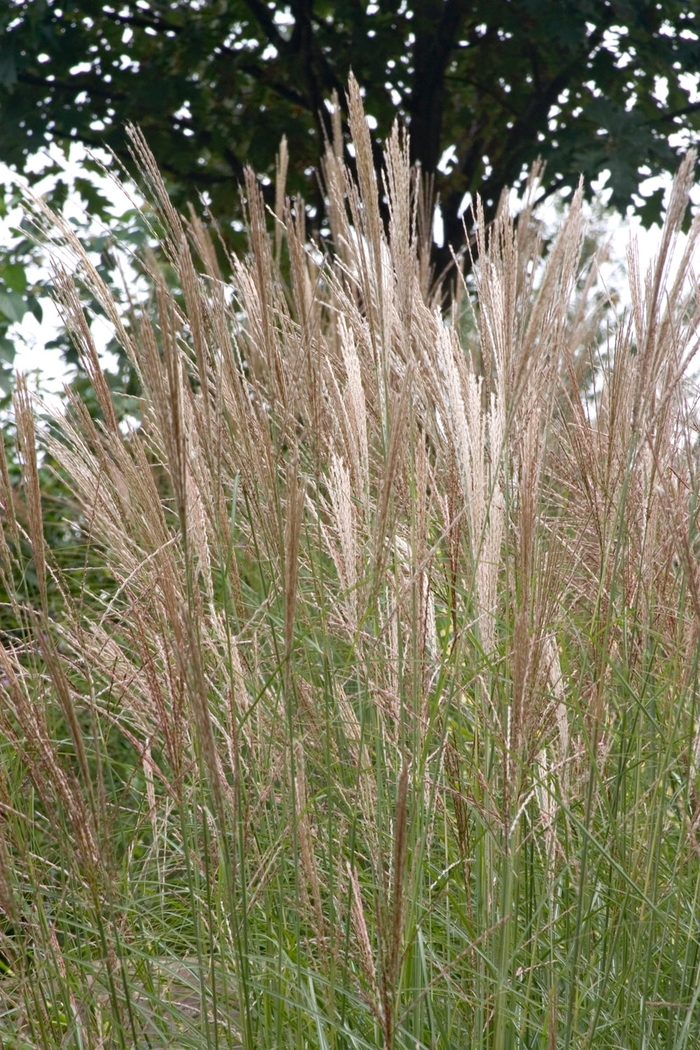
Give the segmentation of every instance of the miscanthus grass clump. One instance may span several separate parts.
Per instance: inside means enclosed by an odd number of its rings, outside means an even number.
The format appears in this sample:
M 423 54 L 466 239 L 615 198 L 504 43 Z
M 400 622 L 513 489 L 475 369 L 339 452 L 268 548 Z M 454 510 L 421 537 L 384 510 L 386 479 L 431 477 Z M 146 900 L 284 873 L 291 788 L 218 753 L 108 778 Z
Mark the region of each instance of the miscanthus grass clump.
M 344 162 L 339 128 L 323 173 L 333 248 L 325 255 L 306 240 L 301 210 L 284 197 L 284 149 L 272 219 L 251 173 L 245 186 L 250 251 L 223 281 L 211 239 L 199 221 L 176 215 L 143 141 L 133 136 L 161 230 L 167 268 L 151 265 L 153 304 L 127 326 L 72 230 L 53 216 L 54 236 L 113 325 L 143 387 L 137 422 L 120 424 L 73 279 L 59 267 L 56 292 L 100 406 L 98 423 L 75 395 L 46 429 L 20 378 L 14 404 L 21 483 L 15 487 L 0 463 L 0 573 L 15 626 L 0 645 L 0 1043 L 9 1048 L 205 1047 L 445 1050 L 693 1048 L 700 1039 L 700 810 L 698 421 L 691 382 L 700 318 L 692 262 L 700 221 L 692 223 L 684 256 L 670 272 L 695 167 L 690 156 L 675 179 L 658 260 L 646 275 L 630 253 L 631 311 L 600 328 L 589 302 L 594 280 L 581 265 L 584 221 L 578 193 L 545 256 L 528 205 L 514 225 L 505 204 L 489 229 L 479 222 L 472 283 L 457 291 L 447 316 L 430 294 L 429 217 L 400 132 L 389 139 L 379 184 L 358 90 L 349 91 L 354 172 Z M 100 587 L 73 587 L 44 540 L 40 455 L 60 465 L 79 511 L 75 523 L 101 558 Z

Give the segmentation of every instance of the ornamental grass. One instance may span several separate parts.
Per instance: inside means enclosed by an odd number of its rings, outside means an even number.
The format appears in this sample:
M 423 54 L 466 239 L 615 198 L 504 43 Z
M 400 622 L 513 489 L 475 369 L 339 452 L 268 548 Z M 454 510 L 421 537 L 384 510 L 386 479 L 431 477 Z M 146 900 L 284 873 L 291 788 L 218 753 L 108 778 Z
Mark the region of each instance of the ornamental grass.
M 353 154 L 350 165 L 338 118 L 322 171 L 330 236 L 317 243 L 305 235 L 303 205 L 285 196 L 286 152 L 281 146 L 274 208 L 250 171 L 244 189 L 249 253 L 228 259 L 224 279 L 216 230 L 175 212 L 143 137 L 131 131 L 162 253 L 145 261 L 151 299 L 126 320 L 69 224 L 34 201 L 57 249 L 55 292 L 93 390 L 94 412 L 71 390 L 48 424 L 20 376 L 13 404 L 20 481 L 0 462 L 0 580 L 6 598 L 0 664 L 0 1046 L 18 1050 L 133 1048 L 465 1050 L 690 1050 L 700 1042 L 700 809 L 698 419 L 694 372 L 700 332 L 699 289 L 692 270 L 700 219 L 681 237 L 696 158 L 685 159 L 673 186 L 657 260 L 645 274 L 629 251 L 630 310 L 600 301 L 595 258 L 585 258 L 583 192 L 574 194 L 553 241 L 545 246 L 533 209 L 536 171 L 516 222 L 505 199 L 488 226 L 478 205 L 470 271 L 445 300 L 429 273 L 432 215 L 404 133 L 395 128 L 378 174 L 358 85 L 348 95 Z M 73 506 L 69 527 L 101 568 L 76 587 L 44 536 L 46 462 L 66 480 Z M 120 418 L 84 313 L 85 294 L 100 305 L 140 381 L 138 411 Z

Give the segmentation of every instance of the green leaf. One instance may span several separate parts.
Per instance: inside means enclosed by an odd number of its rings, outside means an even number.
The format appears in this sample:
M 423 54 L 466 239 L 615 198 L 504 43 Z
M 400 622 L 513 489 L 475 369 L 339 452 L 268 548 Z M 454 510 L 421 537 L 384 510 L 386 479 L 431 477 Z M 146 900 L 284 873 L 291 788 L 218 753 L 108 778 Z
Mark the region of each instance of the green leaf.
M 14 361 L 16 350 L 15 342 L 4 335 L 0 337 L 0 362 L 11 366 Z
M 58 179 L 53 189 L 46 194 L 46 199 L 51 208 L 57 211 L 61 210 L 68 196 L 69 188 L 67 183 L 62 179 Z
M 12 370 L 3 368 L 0 372 L 0 391 L 7 396 L 11 395 L 14 388 L 14 374 Z
M 22 295 L 15 291 L 11 290 L 4 290 L 0 289 L 0 311 L 6 318 L 12 322 L 21 322 L 28 309 L 26 302 Z
M 6 89 L 11 89 L 17 81 L 17 72 L 15 56 L 11 51 L 5 50 L 0 54 L 0 85 Z
M 112 204 L 95 185 L 92 181 L 86 178 L 76 177 L 74 181 L 74 186 L 91 214 L 104 218 L 109 218 L 111 210 Z
M 648 227 L 654 222 L 658 222 L 661 220 L 665 190 L 662 188 L 643 198 L 644 203 L 636 209 L 640 217 L 643 224 Z
M 7 263 L 0 266 L 0 278 L 8 288 L 20 294 L 24 293 L 27 287 L 27 279 L 25 267 L 20 263 Z

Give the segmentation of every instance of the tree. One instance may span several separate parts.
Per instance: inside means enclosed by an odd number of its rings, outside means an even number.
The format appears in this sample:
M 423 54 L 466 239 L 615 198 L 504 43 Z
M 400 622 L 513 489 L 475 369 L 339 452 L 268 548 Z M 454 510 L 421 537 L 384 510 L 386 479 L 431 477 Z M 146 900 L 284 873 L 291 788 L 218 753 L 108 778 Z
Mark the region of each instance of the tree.
M 342 106 L 350 69 L 364 87 L 366 108 L 380 144 L 397 115 L 409 125 L 414 158 L 433 179 L 442 204 L 446 244 L 435 256 L 439 266 L 462 244 L 464 195 L 481 192 L 488 216 L 493 214 L 503 189 L 517 182 L 539 154 L 546 160 L 545 194 L 573 186 L 582 174 L 589 182 L 603 169 L 611 170 L 612 205 L 622 210 L 632 201 L 647 224 L 659 217 L 663 194 L 639 198 L 639 184 L 651 175 L 675 169 L 679 152 L 700 130 L 700 110 L 688 72 L 700 69 L 699 0 L 383 0 L 379 4 L 353 0 L 290 0 L 289 4 L 248 0 L 7 0 L 0 12 L 0 160 L 19 168 L 46 142 L 106 145 L 133 172 L 124 126 L 129 120 L 141 126 L 178 204 L 203 198 L 221 221 L 235 216 L 244 164 L 271 176 L 280 139 L 285 133 L 291 152 L 289 188 L 311 200 L 310 221 L 322 226 L 322 200 L 314 177 L 331 121 L 326 101 L 337 91 Z

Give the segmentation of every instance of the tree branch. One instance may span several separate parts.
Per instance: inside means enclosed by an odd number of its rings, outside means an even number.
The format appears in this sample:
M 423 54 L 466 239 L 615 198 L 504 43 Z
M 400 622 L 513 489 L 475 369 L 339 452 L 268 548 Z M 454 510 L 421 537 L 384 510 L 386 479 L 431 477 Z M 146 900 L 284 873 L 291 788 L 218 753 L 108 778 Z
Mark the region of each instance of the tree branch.
M 686 106 L 676 110 L 667 112 L 644 122 L 648 126 L 652 125 L 658 122 L 668 122 L 683 116 L 700 111 L 700 102 L 691 103 Z
M 71 93 L 78 93 L 83 90 L 108 100 L 113 99 L 122 101 L 129 97 L 127 93 L 110 89 L 110 85 L 103 86 L 103 81 L 97 74 L 81 73 L 75 75 L 70 81 L 56 80 L 49 81 L 44 77 L 40 77 L 25 70 L 21 70 L 17 77 L 18 81 L 35 87 L 40 87 L 49 91 L 55 88 Z
M 414 48 L 414 72 L 412 93 L 407 108 L 410 115 L 411 145 L 413 159 L 420 162 L 424 172 L 431 173 L 435 171 L 440 153 L 446 70 L 459 28 L 471 5 L 465 0 L 423 0 L 414 4 L 414 17 L 416 28 L 416 40 Z
M 283 52 L 289 48 L 289 42 L 281 34 L 267 5 L 261 0 L 246 0 L 246 4 L 265 32 L 269 42 Z
M 181 33 L 187 26 L 183 23 L 174 23 L 158 18 L 149 19 L 144 16 L 133 14 L 125 15 L 115 11 L 110 11 L 103 8 L 103 14 L 111 21 L 120 25 L 124 25 L 137 28 L 149 28 L 163 32 L 170 32 Z

